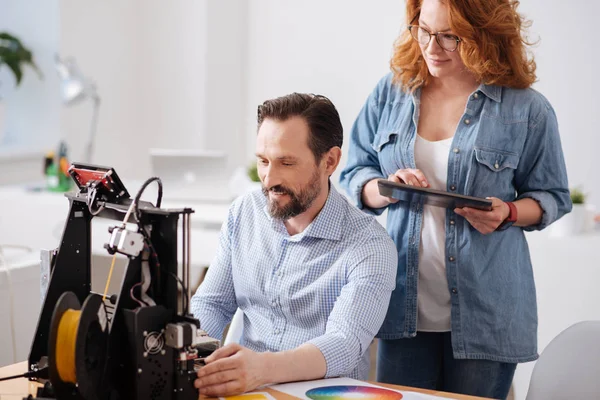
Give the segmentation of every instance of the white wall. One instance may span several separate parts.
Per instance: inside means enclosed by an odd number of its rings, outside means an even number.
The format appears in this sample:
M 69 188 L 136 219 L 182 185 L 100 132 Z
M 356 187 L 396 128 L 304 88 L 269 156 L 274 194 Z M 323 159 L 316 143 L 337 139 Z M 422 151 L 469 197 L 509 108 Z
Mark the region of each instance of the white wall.
M 247 104 L 245 115 L 245 125 L 250 135 L 247 153 L 251 161 L 255 152 L 256 114 L 257 106 L 267 99 L 295 92 L 310 92 L 324 95 L 330 98 L 336 106 L 341 117 L 345 134 L 344 155 L 347 148 L 348 135 L 355 117 L 380 78 L 387 73 L 393 41 L 398 34 L 404 17 L 404 3 L 397 0 L 383 0 L 367 2 L 335 0 L 326 1 L 310 0 L 300 2 L 289 0 L 252 0 L 249 5 Z M 337 183 L 339 172 L 346 161 L 345 154 L 333 180 Z
M 61 0 L 61 54 L 75 56 L 83 72 L 96 82 L 102 101 L 100 112 L 94 163 L 114 166 L 124 177 L 141 179 L 147 177 L 150 172 L 148 149 L 152 147 L 200 148 L 205 144 L 206 104 L 205 94 L 206 66 L 206 3 L 188 0 L 166 3 L 158 1 L 96 2 L 72 0 Z M 61 125 L 73 149 L 74 158 L 83 150 L 91 116 L 91 104 L 86 102 L 62 111 Z
M 233 0 L 207 0 L 207 52 L 205 61 L 206 65 L 206 123 L 204 136 L 206 149 L 222 150 L 229 154 L 229 167 L 233 168 L 244 164 L 248 127 L 242 117 L 247 105 L 246 84 L 250 78 L 247 65 L 248 47 L 248 2 Z
M 14 75 L 6 66 L 0 67 L 0 101 L 4 109 L 1 117 L 0 129 L 4 128 L 0 135 L 0 155 L 19 149 L 30 152 L 43 151 L 47 145 L 54 142 L 59 130 L 59 121 L 58 114 L 60 107 L 59 86 L 54 67 L 54 56 L 59 44 L 59 0 L 38 1 L 34 0 L 0 0 L 0 31 L 5 31 L 16 36 L 28 48 L 33 52 L 35 61 L 44 76 L 40 78 L 28 65 L 23 67 L 23 78 L 19 87 L 15 87 Z M 39 160 L 40 172 L 43 160 L 40 154 Z
M 532 19 L 531 38 L 540 41 L 533 49 L 538 66 L 538 81 L 534 87 L 546 96 L 555 108 L 558 118 L 562 142 L 567 164 L 569 178 L 571 186 L 583 185 L 584 191 L 590 193 L 590 202 L 600 207 L 600 179 L 597 174 L 598 168 L 594 160 L 600 145 L 600 137 L 598 129 L 600 125 L 600 113 L 594 96 L 600 91 L 600 78 L 597 72 L 597 66 L 600 59 L 597 49 L 596 17 L 600 11 L 600 3 L 583 0 L 563 1 L 529 0 L 521 2 L 519 8 L 524 15 Z
M 404 2 L 396 0 L 360 1 L 328 1 L 254 0 L 249 2 L 248 65 L 246 124 L 251 136 L 248 142 L 248 157 L 253 154 L 256 105 L 265 99 L 297 91 L 317 92 L 329 96 L 337 106 L 347 134 L 362 103 L 381 75 L 387 72 L 392 44 L 404 23 Z M 600 9 L 600 4 L 577 0 L 570 2 L 529 0 L 520 4 L 520 11 L 535 21 L 530 32 L 533 39 L 541 37 L 541 41 L 533 49 L 538 65 L 539 82 L 534 86 L 552 102 L 558 116 L 571 186 L 584 185 L 585 191 L 590 193 L 590 202 L 600 206 L 600 180 L 595 173 L 597 169 L 592 161 L 594 153 L 600 148 L 600 136 L 595 131 L 600 119 L 592 94 L 600 91 L 600 79 L 594 72 L 597 59 L 594 17 Z

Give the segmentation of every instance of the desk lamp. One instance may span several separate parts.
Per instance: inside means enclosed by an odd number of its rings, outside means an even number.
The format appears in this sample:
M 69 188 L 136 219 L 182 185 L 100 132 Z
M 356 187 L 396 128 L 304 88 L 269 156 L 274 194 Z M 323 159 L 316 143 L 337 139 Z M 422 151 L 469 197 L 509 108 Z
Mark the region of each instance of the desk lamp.
M 94 146 L 100 102 L 100 98 L 97 92 L 96 87 L 92 81 L 84 76 L 81 72 L 73 58 L 69 58 L 62 60 L 57 54 L 56 59 L 56 66 L 58 74 L 61 79 L 61 88 L 63 103 L 68 106 L 74 105 L 88 98 L 93 102 L 93 111 L 89 134 L 85 151 L 84 160 L 88 163 L 92 162 L 92 158 Z

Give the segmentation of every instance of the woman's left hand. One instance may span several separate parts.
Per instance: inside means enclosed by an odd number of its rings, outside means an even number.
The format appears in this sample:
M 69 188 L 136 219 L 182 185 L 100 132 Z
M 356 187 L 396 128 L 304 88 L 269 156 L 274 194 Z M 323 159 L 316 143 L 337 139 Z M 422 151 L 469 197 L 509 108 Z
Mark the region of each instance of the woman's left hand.
M 474 208 L 465 207 L 461 208 L 455 208 L 453 212 L 465 218 L 476 230 L 485 235 L 495 231 L 505 219 L 509 216 L 510 210 L 507 204 L 498 198 L 492 197 L 488 199 L 492 200 L 492 210 L 490 211 L 479 210 Z

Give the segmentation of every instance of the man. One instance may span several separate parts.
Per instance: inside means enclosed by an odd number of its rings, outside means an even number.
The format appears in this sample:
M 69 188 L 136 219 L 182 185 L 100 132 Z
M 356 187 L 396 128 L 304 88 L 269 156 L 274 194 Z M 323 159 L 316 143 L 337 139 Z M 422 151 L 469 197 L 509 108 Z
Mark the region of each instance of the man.
M 223 347 L 206 359 L 206 366 L 200 369 L 195 383 L 201 394 L 215 396 L 236 394 L 254 389 L 265 384 L 343 376 L 366 379 L 368 375 L 368 347 L 383 321 L 395 283 L 397 252 L 386 231 L 371 217 L 356 209 L 330 185 L 329 179 L 340 162 L 343 131 L 337 110 L 329 100 L 322 96 L 294 94 L 264 102 L 258 111 L 258 130 L 256 150 L 258 173 L 262 183 L 262 190 L 245 195 L 235 201 L 222 228 L 219 249 L 204 281 L 191 300 L 192 311 L 204 330 L 214 337 L 220 337 L 238 307 L 244 312 L 243 346 L 236 344 Z

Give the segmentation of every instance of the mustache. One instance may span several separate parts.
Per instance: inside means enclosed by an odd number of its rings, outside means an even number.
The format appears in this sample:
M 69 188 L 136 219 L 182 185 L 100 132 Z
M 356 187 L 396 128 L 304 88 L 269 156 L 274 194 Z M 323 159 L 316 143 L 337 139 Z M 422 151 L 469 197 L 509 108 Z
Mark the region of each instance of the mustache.
M 263 192 L 265 195 L 269 193 L 267 192 L 272 192 L 280 194 L 285 194 L 292 195 L 294 194 L 292 190 L 282 185 L 276 185 L 269 188 L 267 188 L 263 186 Z

